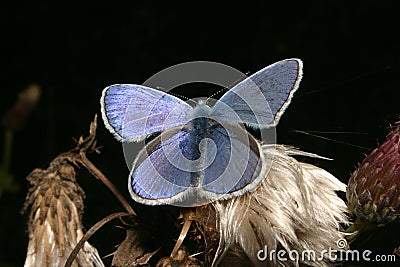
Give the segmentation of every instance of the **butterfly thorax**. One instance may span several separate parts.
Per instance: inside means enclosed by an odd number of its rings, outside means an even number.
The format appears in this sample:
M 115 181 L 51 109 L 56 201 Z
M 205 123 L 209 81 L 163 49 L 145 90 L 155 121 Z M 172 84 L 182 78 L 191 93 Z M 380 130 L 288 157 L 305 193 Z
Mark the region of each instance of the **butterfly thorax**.
M 208 128 L 210 127 L 210 121 L 209 117 L 211 113 L 212 109 L 202 101 L 200 101 L 193 109 L 188 115 L 188 122 L 185 127 L 187 131 L 191 133 L 198 138 L 204 138 Z
M 188 115 L 188 119 L 191 120 L 195 118 L 202 117 L 209 117 L 212 112 L 212 108 L 205 103 L 207 102 L 200 100 L 197 104 L 189 113 Z

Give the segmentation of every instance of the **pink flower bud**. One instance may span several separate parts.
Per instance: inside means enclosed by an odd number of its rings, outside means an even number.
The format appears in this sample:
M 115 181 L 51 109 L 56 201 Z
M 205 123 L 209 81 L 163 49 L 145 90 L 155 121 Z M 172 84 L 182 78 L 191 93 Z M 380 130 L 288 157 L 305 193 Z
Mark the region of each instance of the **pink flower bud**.
M 398 127 L 388 135 L 387 139 L 367 156 L 359 165 L 352 175 L 349 181 L 347 191 L 347 197 L 349 209 L 356 217 L 362 221 L 370 222 L 378 224 L 388 223 L 398 218 L 400 211 L 400 149 L 399 145 L 400 139 L 400 129 Z

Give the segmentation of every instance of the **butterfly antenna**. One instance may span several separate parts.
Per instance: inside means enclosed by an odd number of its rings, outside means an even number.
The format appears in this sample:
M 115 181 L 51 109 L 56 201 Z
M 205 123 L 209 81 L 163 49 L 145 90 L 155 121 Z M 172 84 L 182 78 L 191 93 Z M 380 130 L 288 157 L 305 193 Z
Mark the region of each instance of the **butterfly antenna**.
M 207 98 L 207 101 L 213 97 L 217 95 L 223 91 L 226 91 L 227 89 L 228 88 L 223 88 L 219 90 Z
M 346 145 L 362 149 L 367 150 L 371 150 L 370 148 L 356 145 L 346 142 L 326 137 L 320 135 L 314 134 L 311 132 L 304 131 L 298 130 L 292 130 L 293 132 L 300 133 L 318 138 L 325 140 L 331 141 L 337 143 Z M 332 133 L 343 133 L 354 134 L 358 134 L 355 132 L 329 132 Z M 328 132 L 324 132 L 320 131 L 319 133 L 326 133 Z M 319 131 L 314 131 L 317 132 Z M 357 133 L 360 134 L 362 133 Z
M 231 89 L 242 81 L 249 77 L 250 72 L 246 72 L 245 76 L 241 79 L 239 79 L 234 82 L 227 87 L 224 87 L 216 92 L 210 96 L 208 97 L 206 102 L 213 97 L 217 95 L 223 91 L 226 91 Z
M 189 98 L 185 96 L 174 93 L 169 91 L 168 94 L 169 94 L 182 99 L 184 100 L 194 102 L 192 103 L 197 104 L 197 102 L 192 99 Z M 157 87 L 155 88 L 161 91 L 165 92 L 164 88 L 160 87 Z

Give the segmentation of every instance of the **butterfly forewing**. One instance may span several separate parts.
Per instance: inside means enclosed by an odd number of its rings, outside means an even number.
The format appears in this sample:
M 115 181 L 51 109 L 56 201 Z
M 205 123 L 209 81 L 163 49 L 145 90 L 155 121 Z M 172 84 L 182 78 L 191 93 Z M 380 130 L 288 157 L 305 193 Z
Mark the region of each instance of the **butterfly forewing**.
M 102 115 L 107 127 L 119 141 L 138 141 L 143 140 L 148 135 L 188 123 L 186 118 L 192 107 L 185 102 L 173 96 L 151 88 L 139 85 L 120 84 L 107 87 L 103 92 L 101 103 L 102 107 Z
M 220 100 L 215 104 L 212 116 L 220 121 L 233 122 L 238 122 L 236 117 L 231 114 L 236 113 L 241 122 L 257 127 L 264 128 L 274 126 L 278 123 L 280 117 L 290 102 L 292 97 L 298 86 L 302 77 L 302 62 L 298 59 L 287 59 L 271 65 L 255 73 L 235 86 L 222 96 Z

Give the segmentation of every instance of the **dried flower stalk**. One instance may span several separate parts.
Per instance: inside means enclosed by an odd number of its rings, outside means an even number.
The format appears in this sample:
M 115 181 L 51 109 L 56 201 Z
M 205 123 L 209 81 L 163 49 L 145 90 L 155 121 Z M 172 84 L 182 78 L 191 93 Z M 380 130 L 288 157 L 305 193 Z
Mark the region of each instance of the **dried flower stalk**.
M 23 210 L 26 211 L 29 209 L 29 220 L 28 225 L 29 241 L 25 267 L 45 267 L 64 266 L 69 255 L 78 242 L 83 236 L 82 216 L 84 207 L 83 200 L 85 196 L 84 192 L 78 184 L 76 180 L 76 174 L 74 166 L 79 162 L 81 153 L 95 150 L 95 130 L 97 125 L 95 120 L 91 125 L 90 135 L 87 139 L 80 138 L 76 148 L 68 152 L 61 154 L 52 161 L 47 169 L 35 169 L 26 177 L 32 186 L 29 190 Z M 100 267 L 104 266 L 95 247 L 85 242 L 83 249 L 79 252 L 73 265 L 75 267 Z

